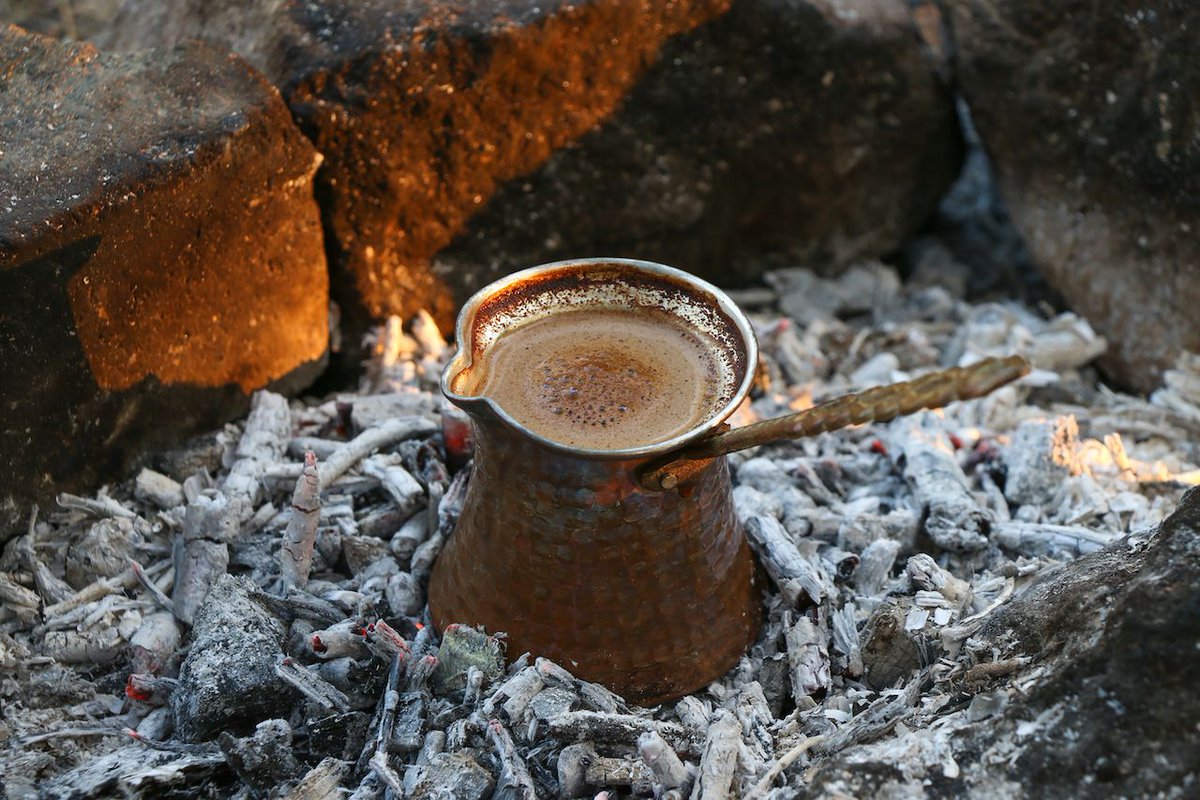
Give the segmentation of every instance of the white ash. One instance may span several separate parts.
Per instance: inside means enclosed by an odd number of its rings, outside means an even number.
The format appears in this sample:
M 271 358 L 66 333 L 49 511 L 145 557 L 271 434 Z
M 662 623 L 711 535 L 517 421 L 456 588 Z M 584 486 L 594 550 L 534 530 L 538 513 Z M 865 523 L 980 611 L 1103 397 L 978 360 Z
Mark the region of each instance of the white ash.
M 778 415 L 843 393 L 992 355 L 1026 354 L 1037 371 L 987 398 L 879 426 L 867 426 L 733 455 L 736 511 L 771 579 L 762 634 L 738 665 L 704 690 L 655 709 L 640 708 L 532 653 L 499 667 L 500 639 L 472 632 L 455 635 L 452 654 L 431 628 L 424 596 L 428 573 L 461 508 L 466 452 L 445 452 L 439 430 L 446 405 L 434 392 L 448 348 L 426 314 L 405 330 L 397 319 L 380 329 L 360 391 L 303 403 L 260 392 L 249 420 L 219 432 L 190 457 L 171 458 L 90 499 L 63 495 L 58 507 L 31 514 L 29 532 L 6 545 L 0 562 L 0 783 L 5 797 L 64 797 L 102 791 L 141 798 L 217 784 L 231 796 L 252 797 L 268 786 L 289 797 L 436 797 L 447 786 L 457 797 L 531 796 L 792 797 L 802 790 L 810 768 L 841 753 L 856 761 L 892 764 L 904 781 L 959 774 L 954 733 L 1002 712 L 1011 694 L 1037 685 L 1027 662 L 974 638 L 988 617 L 1048 569 L 1162 520 L 1188 484 L 1200 481 L 1200 357 L 1186 354 L 1149 401 L 1108 390 L 1087 365 L 1105 346 L 1084 320 L 1066 313 L 1048 320 L 1016 304 L 969 305 L 936 288 L 908 288 L 884 265 L 869 263 L 831 282 L 798 269 L 773 274 L 768 289 L 745 292 L 763 349 L 763 381 L 736 421 Z M 258 689 L 253 699 L 190 686 L 214 669 Z M 1011 678 L 963 705 L 952 702 L 961 688 Z M 703 620 L 664 620 L 663 633 Z M 204 463 L 215 442 L 222 459 Z

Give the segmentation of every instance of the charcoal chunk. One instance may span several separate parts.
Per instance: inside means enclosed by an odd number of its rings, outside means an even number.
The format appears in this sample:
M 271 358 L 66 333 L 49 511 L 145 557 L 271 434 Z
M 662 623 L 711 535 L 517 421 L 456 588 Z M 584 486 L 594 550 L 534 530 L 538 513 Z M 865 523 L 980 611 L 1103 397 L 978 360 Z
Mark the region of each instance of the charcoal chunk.
M 224 730 L 236 732 L 250 730 L 259 720 L 288 715 L 297 698 L 297 692 L 276 674 L 275 665 L 283 656 L 284 624 L 250 596 L 249 582 L 224 574 L 212 587 L 196 615 L 191 647 L 180 671 L 179 683 L 171 698 L 177 736 L 187 742 L 203 741 Z

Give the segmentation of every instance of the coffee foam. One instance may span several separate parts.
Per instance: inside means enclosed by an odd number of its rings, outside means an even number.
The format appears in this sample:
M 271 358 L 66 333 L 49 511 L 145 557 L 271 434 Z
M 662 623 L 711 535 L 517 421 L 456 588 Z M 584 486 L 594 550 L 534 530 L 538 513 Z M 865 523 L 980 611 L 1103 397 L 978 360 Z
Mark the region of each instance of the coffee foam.
M 629 449 L 665 441 L 698 426 L 731 400 L 736 389 L 735 378 L 717 346 L 673 316 L 655 309 L 591 308 L 567 310 L 525 323 L 496 337 L 474 366 L 464 393 L 489 397 L 519 423 L 542 436 L 568 446 L 599 450 Z

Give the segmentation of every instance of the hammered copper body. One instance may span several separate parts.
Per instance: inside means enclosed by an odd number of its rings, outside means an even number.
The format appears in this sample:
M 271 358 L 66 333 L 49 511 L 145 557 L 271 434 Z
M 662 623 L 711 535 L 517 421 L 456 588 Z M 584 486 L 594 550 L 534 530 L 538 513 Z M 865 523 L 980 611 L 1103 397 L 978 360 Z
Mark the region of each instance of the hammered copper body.
M 647 492 L 636 483 L 636 462 L 583 461 L 551 451 L 495 423 L 478 424 L 474 468 L 463 514 L 433 570 L 429 602 L 438 629 L 453 621 L 483 625 L 488 631 L 506 631 L 511 655 L 527 651 L 550 658 L 585 679 L 601 683 L 633 702 L 652 703 L 684 694 L 714 680 L 735 664 L 758 632 L 761 611 L 751 552 L 733 514 L 729 473 L 724 459 L 713 460 L 687 498 L 676 492 Z
M 460 353 L 447 368 L 442 385 L 448 397 L 471 414 L 476 431 L 474 465 L 465 505 L 456 528 L 434 566 L 429 589 L 430 611 L 439 630 L 456 621 L 507 633 L 510 654 L 528 651 L 553 659 L 582 678 L 604 684 L 632 702 L 655 703 L 705 686 L 733 666 L 758 633 L 762 611 L 753 558 L 734 514 L 729 473 L 724 457 L 703 465 L 683 491 L 646 489 L 638 483 L 638 472 L 646 463 L 718 427 L 748 391 L 757 350 L 747 321 L 718 290 L 668 267 L 615 260 L 560 264 L 521 273 L 473 298 L 459 318 Z M 552 443 L 525 429 L 486 399 L 457 394 L 455 379 L 487 346 L 490 322 L 534 295 L 568 303 L 605 296 L 610 302 L 652 303 L 696 315 L 732 353 L 739 370 L 737 395 L 717 414 L 683 435 L 657 445 L 622 451 L 587 451 Z M 613 300 L 607 286 L 614 285 L 624 299 Z

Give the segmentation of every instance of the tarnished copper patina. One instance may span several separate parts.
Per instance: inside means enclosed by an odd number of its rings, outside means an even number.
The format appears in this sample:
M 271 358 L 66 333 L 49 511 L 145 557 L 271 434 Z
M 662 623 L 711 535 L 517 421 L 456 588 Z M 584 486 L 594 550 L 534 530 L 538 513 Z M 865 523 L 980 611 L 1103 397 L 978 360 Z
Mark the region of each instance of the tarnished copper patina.
M 653 263 L 618 259 L 585 259 L 518 272 L 478 292 L 461 310 L 456 331 L 459 351 L 443 373 L 442 392 L 471 416 L 475 430 L 474 469 L 461 518 L 433 569 L 428 596 L 435 625 L 465 623 L 508 633 L 509 653 L 530 652 L 553 659 L 585 679 L 602 683 L 633 702 L 654 703 L 677 697 L 706 685 L 734 665 L 758 633 L 762 610 L 753 557 L 735 517 L 725 453 L 774 440 L 901 414 L 983 394 L 1027 371 L 1023 359 L 998 359 L 837 400 L 802 413 L 731 431 L 724 423 L 749 392 L 758 350 L 750 324 L 733 302 L 715 287 L 684 272 Z M 676 315 L 714 344 L 735 367 L 737 391 L 719 410 L 686 432 L 659 444 L 622 450 L 590 450 L 565 446 L 524 428 L 489 398 L 462 393 L 470 373 L 498 335 L 513 327 L 569 307 L 593 306 L 648 307 Z

